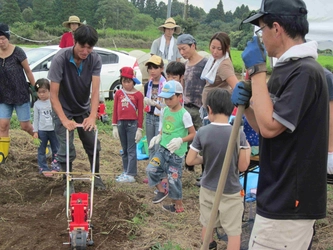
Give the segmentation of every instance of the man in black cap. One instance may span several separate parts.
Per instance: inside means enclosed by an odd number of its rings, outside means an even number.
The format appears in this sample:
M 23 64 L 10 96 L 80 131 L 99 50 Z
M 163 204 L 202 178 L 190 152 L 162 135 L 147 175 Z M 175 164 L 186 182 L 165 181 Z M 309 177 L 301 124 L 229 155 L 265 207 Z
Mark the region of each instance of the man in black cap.
M 252 23 L 260 28 L 242 53 L 242 57 L 251 79 L 252 95 L 250 106 L 245 112 L 247 118 L 252 127 L 260 134 L 260 171 L 257 190 L 257 213 L 249 244 L 249 249 L 288 249 L 299 250 L 308 249 L 313 233 L 313 226 L 316 219 L 323 219 L 326 215 L 326 172 L 328 141 L 328 94 L 325 76 L 323 69 L 316 61 L 317 56 L 317 42 L 305 42 L 305 37 L 309 29 L 306 5 L 302 0 L 263 0 L 260 11 L 246 19 L 242 23 Z M 235 105 L 248 105 L 251 94 L 251 90 L 243 82 L 239 82 L 233 91 L 232 100 Z M 266 49 L 269 56 L 279 58 L 266 85 Z

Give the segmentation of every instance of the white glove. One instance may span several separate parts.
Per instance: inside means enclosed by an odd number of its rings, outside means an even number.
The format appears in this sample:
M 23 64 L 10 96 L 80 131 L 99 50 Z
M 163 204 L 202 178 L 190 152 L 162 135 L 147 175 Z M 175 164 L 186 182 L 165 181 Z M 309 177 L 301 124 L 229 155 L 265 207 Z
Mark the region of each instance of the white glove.
M 180 138 L 175 138 L 170 141 L 167 145 L 167 149 L 172 153 L 173 153 L 180 148 L 183 142 L 182 138 L 178 137 Z
M 155 136 L 150 140 L 149 145 L 149 149 L 153 148 L 155 145 L 155 144 L 159 144 L 161 140 L 161 134 L 159 134 Z
M 142 137 L 142 129 L 140 128 L 138 128 L 136 132 L 135 139 L 135 143 L 141 142 L 140 141 Z
M 151 106 L 155 106 L 158 104 L 150 98 L 146 97 L 145 96 L 144 101 L 145 107 L 147 105 Z
M 329 152 L 328 154 L 327 167 L 327 173 L 329 174 L 333 174 L 333 152 Z
M 119 138 L 119 134 L 118 129 L 116 125 L 113 125 L 113 137 L 118 140 Z

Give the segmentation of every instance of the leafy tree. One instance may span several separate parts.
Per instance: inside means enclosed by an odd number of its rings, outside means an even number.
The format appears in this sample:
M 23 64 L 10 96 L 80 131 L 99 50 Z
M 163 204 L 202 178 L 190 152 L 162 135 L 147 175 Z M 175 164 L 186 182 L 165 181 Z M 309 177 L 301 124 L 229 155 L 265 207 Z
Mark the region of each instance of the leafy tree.
M 201 8 L 191 5 L 189 5 L 189 17 L 193 18 L 195 20 L 199 21 L 199 22 L 204 20 L 206 16 L 206 12 Z
M 220 20 L 223 18 L 221 17 L 219 12 L 216 8 L 212 8 L 209 12 L 207 16 L 206 15 L 205 23 L 209 24 L 213 22 L 213 21 Z
M 227 11 L 225 14 L 224 22 L 225 21 L 227 23 L 231 23 L 233 20 L 233 15 L 231 11 Z
M 0 17 L 1 22 L 11 25 L 15 23 L 16 22 L 22 22 L 22 17 L 20 9 L 18 5 L 17 0 L 3 0 L 2 5 L 2 11 Z
M 223 22 L 225 18 L 224 17 L 225 15 L 223 5 L 222 0 L 220 0 L 217 6 L 217 10 L 222 20 Z
M 106 27 L 110 27 L 114 29 L 128 29 L 131 27 L 131 23 L 133 18 L 133 16 L 135 16 L 138 11 L 131 3 L 126 0 L 116 0 L 118 1 L 110 0 L 102 0 L 100 1 L 99 1 L 97 10 L 94 16 L 96 20 L 101 20 L 102 18 L 106 18 Z M 111 15 L 109 14 L 112 13 Z
M 24 9 L 22 13 L 23 20 L 26 22 L 32 22 L 34 19 L 33 14 L 33 10 L 29 7 L 25 9 Z
M 55 26 L 59 26 L 66 20 L 68 20 L 68 16 L 66 17 L 64 16 L 63 11 L 63 0 L 54 0 L 53 3 L 53 9 L 58 11 L 54 12 L 54 16 L 53 21 Z
M 249 13 L 250 11 L 248 7 L 249 6 L 246 6 L 243 4 L 239 7 L 240 6 L 236 7 L 235 11 L 233 15 L 234 15 L 234 18 L 244 19 Z
M 82 23 L 85 19 L 88 25 L 96 26 L 98 24 L 99 20 L 94 17 L 97 10 L 99 1 L 95 0 L 79 0 L 79 5 L 77 9 L 77 12 L 76 12 Z
M 161 18 L 165 20 L 167 16 L 167 5 L 163 2 L 159 2 L 158 7 L 156 18 L 157 16 L 157 18 Z
M 175 19 L 176 23 L 181 27 L 182 33 L 186 33 L 191 34 L 194 36 L 196 33 L 197 28 L 199 24 L 198 22 L 191 18 L 187 18 L 186 20 L 183 19 L 179 16 L 178 15 Z
M 143 14 L 138 14 L 132 19 L 131 30 L 144 30 L 149 26 L 153 24 L 154 22 L 153 18 L 149 15 Z
M 154 20 L 157 16 L 157 12 L 158 8 L 156 0 L 146 0 L 146 6 L 144 12 L 144 13 L 150 15 Z
M 140 12 L 143 13 L 144 13 L 145 7 L 145 0 L 134 0 L 135 2 L 134 6 L 139 9 Z
M 25 9 L 30 7 L 31 9 L 32 7 L 32 0 L 17 0 L 19 7 L 21 11 L 25 10 Z
M 174 0 L 172 1 L 171 12 L 171 16 L 173 16 L 173 17 L 178 15 L 182 17 L 183 16 L 184 8 L 184 3 L 181 3 L 176 0 Z
M 53 1 L 51 0 L 33 0 L 33 11 L 34 19 L 37 21 L 45 22 L 48 25 L 54 25 L 54 22 L 53 18 L 54 14 L 53 7 Z

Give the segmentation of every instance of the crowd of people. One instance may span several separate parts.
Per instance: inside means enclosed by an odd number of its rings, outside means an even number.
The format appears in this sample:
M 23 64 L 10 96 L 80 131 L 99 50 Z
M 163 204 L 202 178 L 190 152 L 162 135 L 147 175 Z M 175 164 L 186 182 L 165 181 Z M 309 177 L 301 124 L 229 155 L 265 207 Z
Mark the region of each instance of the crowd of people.
M 252 134 L 248 136 L 241 130 L 238 145 L 232 152 L 232 158 L 214 227 L 222 226 L 228 237 L 228 249 L 240 249 L 240 241 L 243 206 L 243 188 L 239 181 L 239 172 L 246 171 L 250 163 L 251 145 L 259 140 L 260 171 L 257 192 L 257 213 L 249 244 L 249 249 L 311 249 L 315 220 L 326 217 L 326 176 L 333 173 L 332 125 L 333 75 L 316 62 L 317 54 L 316 42 L 305 42 L 305 36 L 309 30 L 306 4 L 301 0 L 263 0 L 260 10 L 242 21 L 260 27 L 241 55 L 251 81 L 247 82 L 237 80 L 232 61 L 229 35 L 222 31 L 212 35 L 209 45 L 210 56 L 206 58 L 198 54 L 196 39 L 190 34 L 181 34 L 181 27 L 170 17 L 158 29 L 164 33 L 152 43 L 151 56 L 145 65 L 150 76 L 143 92 L 136 90 L 134 85 L 139 83 L 132 67 L 123 67 L 120 71 L 121 89 L 115 93 L 112 119 L 113 137 L 121 142 L 123 172 L 115 178 L 117 183 L 133 183 L 138 173 L 136 144 L 146 135 L 149 146 L 149 162 L 146 168 L 148 186 L 157 189 L 151 203 L 158 204 L 168 197 L 172 199 L 172 204 L 161 206 L 165 210 L 174 213 L 184 213 L 182 185 L 183 170 L 193 171 L 196 165 L 201 165 L 200 192 L 199 199 L 202 230 L 202 240 L 204 240 L 214 201 L 232 127 L 229 122 L 233 110 L 240 105 L 245 106 L 245 121 Z M 64 171 L 67 164 L 71 173 L 75 157 L 74 134 L 76 129 L 92 167 L 93 165 L 95 132 L 99 97 L 100 74 L 102 65 L 101 58 L 92 50 L 98 40 L 97 32 L 93 27 L 81 23 L 79 17 L 71 16 L 63 25 L 71 29 L 61 40 L 60 44 L 62 48 L 53 59 L 47 79 L 34 79 L 23 50 L 9 42 L 10 34 L 8 25 L 0 23 L 0 163 L 5 163 L 9 149 L 9 124 L 14 109 L 17 113 L 21 128 L 32 136 L 41 140 L 38 152 L 38 167 L 41 174 L 49 171 L 45 157 L 45 148 L 49 140 L 53 151 L 51 171 Z M 35 103 L 33 126 L 30 121 L 29 87 L 24 72 L 40 99 Z M 103 190 L 107 188 L 98 174 L 100 170 L 100 144 L 98 140 L 95 167 L 95 187 Z M 266 55 L 278 58 L 267 83 Z M 66 130 L 70 131 L 69 144 L 69 162 L 66 162 Z M 210 234 L 209 249 L 216 249 L 216 243 Z M 70 182 L 70 194 L 75 192 L 73 182 Z M 176 39 L 173 34 L 180 34 Z

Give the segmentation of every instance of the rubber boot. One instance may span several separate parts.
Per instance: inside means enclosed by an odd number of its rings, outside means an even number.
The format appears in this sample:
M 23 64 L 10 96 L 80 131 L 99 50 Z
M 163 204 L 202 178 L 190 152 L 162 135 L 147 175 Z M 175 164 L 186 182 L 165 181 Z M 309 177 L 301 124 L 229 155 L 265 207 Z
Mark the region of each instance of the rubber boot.
M 0 165 L 5 163 L 5 162 L 7 159 L 9 151 L 10 141 L 10 137 L 0 137 Z

